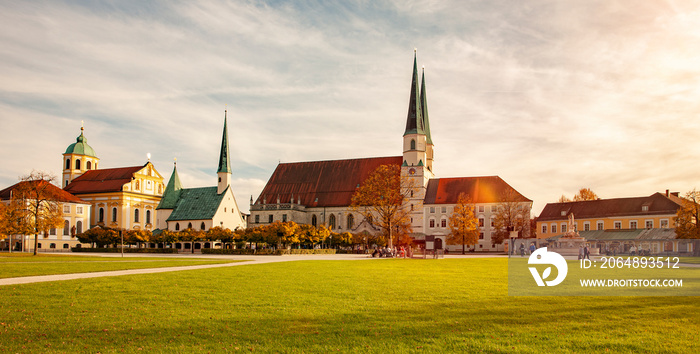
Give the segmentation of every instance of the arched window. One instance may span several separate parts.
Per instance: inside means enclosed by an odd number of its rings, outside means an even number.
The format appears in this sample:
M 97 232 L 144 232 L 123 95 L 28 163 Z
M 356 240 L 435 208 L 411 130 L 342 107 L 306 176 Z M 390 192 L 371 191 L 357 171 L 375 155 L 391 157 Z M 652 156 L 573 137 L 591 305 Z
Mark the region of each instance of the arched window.
M 80 170 L 81 168 L 81 163 L 80 159 L 76 159 L 75 164 L 75 169 Z
M 135 183 L 135 190 L 139 190 L 140 188 L 140 184 L 139 180 L 136 180 Z
M 51 249 L 55 249 L 56 248 L 56 244 L 55 243 L 51 243 L 50 246 Z
M 117 208 L 113 208 L 112 211 L 112 220 L 110 221 L 115 222 L 117 221 Z
M 76 223 L 77 228 L 76 232 L 79 234 L 83 232 L 83 231 L 82 227 L 83 229 L 82 221 L 77 221 L 77 225 Z
M 146 212 L 146 223 L 149 224 L 151 223 L 151 212 L 152 211 L 148 210 Z
M 158 193 L 161 194 L 162 194 L 162 184 L 159 184 L 158 187 Z
M 70 222 L 67 220 L 65 220 L 64 223 L 63 235 L 69 235 L 70 231 Z
M 69 245 L 64 243 L 63 246 L 64 249 L 68 249 L 69 247 Z
M 410 149 L 412 150 L 416 150 L 416 143 L 414 139 L 412 139 L 410 145 Z
M 188 227 L 186 228 L 191 229 L 192 229 L 192 223 L 190 223 L 192 222 L 188 223 Z
M 347 219 L 347 228 L 350 229 L 354 227 L 354 218 L 353 214 L 348 214 Z
M 179 228 L 179 223 L 176 223 L 175 226 L 175 231 L 179 231 L 180 227 Z
M 104 222 L 104 208 L 100 208 L 99 211 L 98 222 Z
M 205 224 L 206 223 L 202 222 L 200 228 L 203 232 L 205 229 Z
M 72 160 L 68 159 L 66 160 L 65 169 L 69 170 L 71 167 L 71 161 Z
M 331 214 L 329 218 L 329 225 L 330 229 L 335 229 L 336 227 L 336 218 L 334 214 Z
M 135 209 L 134 212 L 134 222 L 137 223 L 139 222 L 139 209 Z
M 86 169 L 89 170 L 91 169 L 91 161 L 87 161 L 86 165 Z
M 314 215 L 312 215 L 312 220 L 311 222 L 312 226 L 316 227 L 317 225 L 317 217 L 314 213 Z

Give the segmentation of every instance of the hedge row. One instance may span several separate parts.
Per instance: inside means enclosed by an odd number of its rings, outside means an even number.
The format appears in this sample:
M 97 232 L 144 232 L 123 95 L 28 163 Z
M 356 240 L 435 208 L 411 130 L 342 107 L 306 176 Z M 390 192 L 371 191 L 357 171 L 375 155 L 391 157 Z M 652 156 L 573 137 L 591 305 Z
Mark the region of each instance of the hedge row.
M 261 249 L 257 250 L 247 249 L 202 249 L 202 254 L 218 254 L 241 255 L 289 255 L 312 254 L 335 254 L 337 250 L 333 249 L 280 249 L 275 250 L 269 249 Z
M 178 253 L 178 249 L 168 248 L 123 248 L 124 253 Z M 91 253 L 89 252 L 98 253 L 121 253 L 121 248 L 71 248 L 71 252 L 82 252 Z

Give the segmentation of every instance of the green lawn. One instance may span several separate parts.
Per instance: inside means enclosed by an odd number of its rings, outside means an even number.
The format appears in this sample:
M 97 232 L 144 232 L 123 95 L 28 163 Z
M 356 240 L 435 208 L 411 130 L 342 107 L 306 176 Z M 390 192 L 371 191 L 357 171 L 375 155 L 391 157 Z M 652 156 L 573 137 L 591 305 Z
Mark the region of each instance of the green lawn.
M 44 275 L 80 273 L 151 268 L 228 263 L 232 260 L 212 259 L 173 258 L 153 257 L 106 257 L 86 256 L 52 255 L 40 254 L 36 256 L 29 254 L 15 253 L 11 254 L 7 253 L 0 255 L 0 278 L 5 278 Z
M 308 261 L 250 265 L 236 267 L 0 287 L 0 352 L 121 352 L 122 348 L 127 352 L 223 352 L 236 350 L 274 352 L 514 352 L 521 353 L 564 352 L 666 352 L 687 353 L 700 351 L 700 301 L 695 297 L 507 297 L 507 260 L 503 258 L 479 259 L 328 261 Z
M 692 264 L 700 264 L 700 257 L 680 257 L 680 261 L 681 263 Z

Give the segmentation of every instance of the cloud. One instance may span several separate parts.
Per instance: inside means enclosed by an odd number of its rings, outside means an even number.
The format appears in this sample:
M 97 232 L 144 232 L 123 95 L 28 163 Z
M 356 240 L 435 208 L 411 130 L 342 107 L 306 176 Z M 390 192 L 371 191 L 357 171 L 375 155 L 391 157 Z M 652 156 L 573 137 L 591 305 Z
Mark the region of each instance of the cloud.
M 61 154 L 79 133 L 80 120 L 85 120 L 86 136 L 99 155 L 102 168 L 143 164 L 149 151 L 158 170 L 168 179 L 175 156 L 183 183 L 191 187 L 214 185 L 224 110 L 227 106 L 236 192 L 240 206 L 259 193 L 278 162 L 399 155 L 408 99 L 413 49 L 417 46 L 419 66 L 425 64 L 432 132 L 436 147 L 437 176 L 498 175 L 535 202 L 535 213 L 562 194 L 572 195 L 581 187 L 590 187 L 602 197 L 640 196 L 667 189 L 683 191 L 695 188 L 697 172 L 693 167 L 700 150 L 698 140 L 700 32 L 700 10 L 694 1 L 647 1 L 631 7 L 620 1 L 562 2 L 531 0 L 515 3 L 508 1 L 429 1 L 320 3 L 316 2 L 200 1 L 165 3 L 122 2 L 106 5 L 63 2 L 3 3 L 0 11 L 0 123 L 9 133 L 0 141 L 1 185 L 10 185 L 33 168 L 59 172 Z

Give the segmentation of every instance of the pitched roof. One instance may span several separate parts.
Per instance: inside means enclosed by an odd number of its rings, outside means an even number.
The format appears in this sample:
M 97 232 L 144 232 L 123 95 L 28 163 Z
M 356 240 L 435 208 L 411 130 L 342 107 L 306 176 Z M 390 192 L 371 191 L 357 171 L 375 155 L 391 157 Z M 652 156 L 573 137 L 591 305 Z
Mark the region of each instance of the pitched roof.
M 20 187 L 24 188 L 24 185 L 29 184 L 33 184 L 40 183 L 43 185 L 48 185 L 48 190 L 47 191 L 53 195 L 52 199 L 56 201 L 62 202 L 77 203 L 90 204 L 85 201 L 66 191 L 65 191 L 54 185 L 42 180 L 43 181 L 23 181 L 4 189 L 0 193 L 0 200 L 9 200 L 11 197 L 11 191 L 15 191 Z
M 488 176 L 486 177 L 469 177 L 447 178 L 431 179 L 428 183 L 424 204 L 456 204 L 460 193 L 466 193 L 471 199 L 472 203 L 499 203 L 505 192 L 513 192 L 516 199 L 515 201 L 524 202 L 531 202 L 531 200 L 525 197 L 514 189 L 498 176 Z
M 133 174 L 144 168 L 146 165 L 139 166 L 107 169 L 91 170 L 86 172 L 79 177 L 75 179 L 67 186 L 63 189 L 69 192 L 75 194 L 99 193 L 121 191 L 123 185 L 131 181 Z
M 680 198 L 673 196 L 666 196 L 660 193 L 656 193 L 647 197 L 616 198 L 612 199 L 601 199 L 589 201 L 583 201 L 560 203 L 549 203 L 546 205 L 538 218 L 538 221 L 560 220 L 566 219 L 570 213 L 573 213 L 577 219 L 583 219 L 622 216 L 675 214 L 680 206 L 681 201 Z M 643 211 L 643 206 L 647 207 L 648 211 Z
M 415 52 L 414 54 L 414 62 L 412 80 L 406 126 L 404 136 L 408 134 L 425 134 L 423 126 L 423 121 L 421 107 L 420 95 L 418 86 L 417 65 Z
M 256 204 L 262 204 L 264 200 L 269 204 L 275 204 L 279 195 L 280 203 L 289 203 L 293 196 L 294 202 L 310 207 L 347 206 L 351 204 L 351 198 L 357 187 L 379 166 L 388 164 L 401 165 L 403 159 L 400 155 L 395 157 L 384 157 L 290 163 L 283 163 L 278 165 L 257 200 Z
M 218 187 L 208 187 L 181 189 L 179 195 L 176 206 L 166 221 L 193 220 L 203 220 L 212 219 L 216 212 L 226 192 L 219 194 L 217 192 Z
M 180 196 L 180 194 L 182 187 L 177 170 L 175 165 L 169 181 L 163 194 L 161 200 L 156 208 L 157 209 L 174 209 Z

